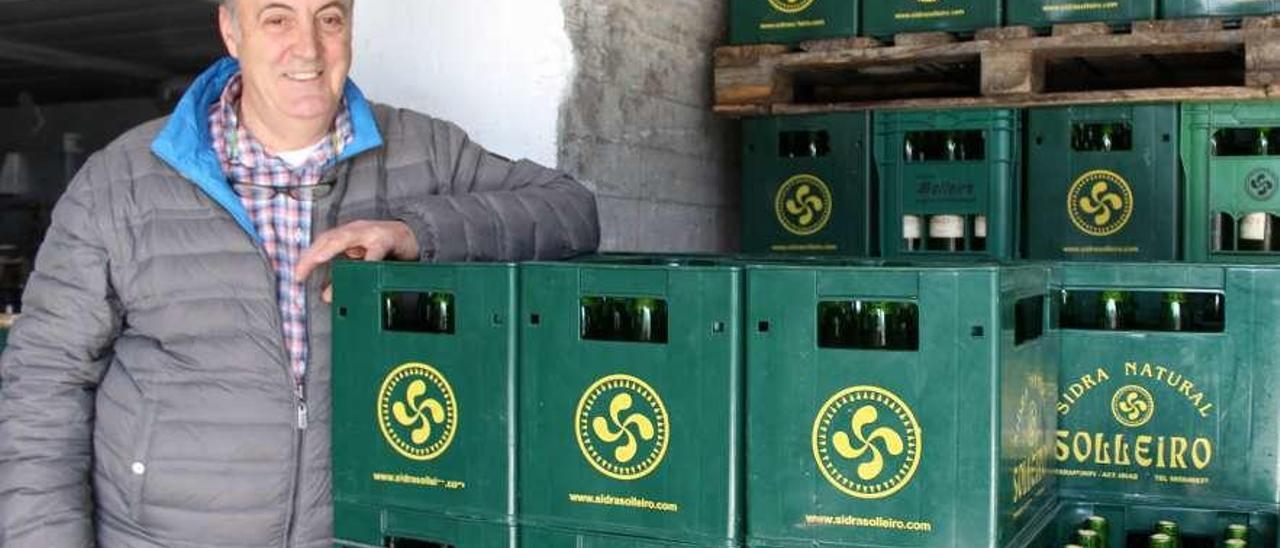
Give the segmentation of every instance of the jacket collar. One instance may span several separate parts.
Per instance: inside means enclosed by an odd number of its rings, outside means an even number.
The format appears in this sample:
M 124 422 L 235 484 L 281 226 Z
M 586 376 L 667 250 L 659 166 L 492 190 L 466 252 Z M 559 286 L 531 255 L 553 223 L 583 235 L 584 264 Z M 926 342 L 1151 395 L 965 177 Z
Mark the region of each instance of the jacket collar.
M 168 121 L 151 145 L 152 152 L 229 212 L 239 225 L 256 240 L 260 238 L 242 203 L 229 184 L 214 150 L 209 127 L 208 110 L 219 98 L 227 83 L 240 69 L 237 60 L 225 56 L 215 63 L 195 80 L 181 99 Z M 344 93 L 355 136 L 336 160 L 341 163 L 365 152 L 383 146 L 383 141 L 376 124 L 371 106 L 356 85 L 348 79 L 345 85 Z

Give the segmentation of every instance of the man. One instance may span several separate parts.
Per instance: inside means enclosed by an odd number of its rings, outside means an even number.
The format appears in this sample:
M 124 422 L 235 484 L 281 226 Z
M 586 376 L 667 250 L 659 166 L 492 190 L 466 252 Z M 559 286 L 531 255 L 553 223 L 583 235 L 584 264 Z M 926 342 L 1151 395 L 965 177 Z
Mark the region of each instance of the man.
M 195 81 L 171 117 L 138 127 L 91 158 L 60 200 L 24 297 L 24 314 L 14 327 L 0 373 L 0 547 L 329 547 L 332 519 L 329 476 L 329 324 L 326 262 L 335 257 L 441 261 L 562 257 L 595 249 L 599 237 L 593 195 L 562 173 L 486 153 L 454 126 L 416 113 L 369 104 L 346 78 L 351 57 L 352 0 L 226 0 L 220 10 L 220 31 L 232 58 L 218 62 Z

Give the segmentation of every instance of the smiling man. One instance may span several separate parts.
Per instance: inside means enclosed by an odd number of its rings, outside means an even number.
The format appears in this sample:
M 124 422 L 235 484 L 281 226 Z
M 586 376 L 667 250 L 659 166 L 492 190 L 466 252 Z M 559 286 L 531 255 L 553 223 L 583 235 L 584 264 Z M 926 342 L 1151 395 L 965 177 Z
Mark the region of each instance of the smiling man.
M 351 58 L 352 0 L 224 0 L 218 23 L 229 54 L 196 80 L 170 117 L 137 127 L 91 158 L 60 200 L 24 296 L 24 313 L 12 330 L 0 370 L 0 547 L 78 548 L 331 547 L 328 262 L 335 257 L 434 261 L 557 258 L 594 250 L 598 241 L 597 212 L 592 194 L 561 172 L 487 153 L 450 123 L 368 102 L 347 76 Z

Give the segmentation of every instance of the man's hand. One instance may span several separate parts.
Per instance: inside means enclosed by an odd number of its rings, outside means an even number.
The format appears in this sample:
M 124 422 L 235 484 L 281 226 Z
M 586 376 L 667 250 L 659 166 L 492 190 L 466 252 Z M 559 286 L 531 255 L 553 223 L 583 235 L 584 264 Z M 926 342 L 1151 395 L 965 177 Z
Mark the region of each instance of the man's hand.
M 370 261 L 378 261 L 388 258 L 402 260 L 418 260 L 420 252 L 416 237 L 405 223 L 398 221 L 361 221 L 348 223 L 320 234 L 312 243 L 311 247 L 304 252 L 295 268 L 295 278 L 302 282 L 317 268 L 341 254 L 349 258 Z M 322 300 L 328 304 L 332 299 L 332 286 L 328 285 L 323 291 Z

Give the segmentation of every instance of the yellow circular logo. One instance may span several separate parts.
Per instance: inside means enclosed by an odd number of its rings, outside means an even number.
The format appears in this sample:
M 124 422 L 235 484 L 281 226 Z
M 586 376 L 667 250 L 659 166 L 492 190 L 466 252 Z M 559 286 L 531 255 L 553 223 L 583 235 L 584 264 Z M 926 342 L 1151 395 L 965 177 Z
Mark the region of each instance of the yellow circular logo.
M 809 8 L 816 0 L 769 0 L 769 4 L 776 10 L 783 13 L 792 14 L 801 12 Z
M 1134 201 L 1131 187 L 1124 178 L 1114 172 L 1106 170 L 1093 170 L 1082 175 L 1074 182 L 1067 196 L 1067 205 L 1068 213 L 1073 223 L 1078 229 L 1086 234 L 1097 237 L 1110 236 L 1122 230 L 1128 223 L 1133 213 Z
M 1113 396 L 1111 405 L 1114 418 L 1122 425 L 1133 428 L 1145 425 L 1153 418 L 1156 405 L 1152 394 L 1143 387 L 1135 385 L 1127 385 L 1117 390 Z
M 599 379 L 588 388 L 577 405 L 574 421 L 575 436 L 584 457 L 598 471 L 606 476 L 620 480 L 634 480 L 646 476 L 658 467 L 665 455 L 670 437 L 670 426 L 667 411 L 658 393 L 642 380 L 626 374 L 614 374 Z
M 419 363 L 406 363 L 391 371 L 385 378 L 379 391 L 377 405 L 377 417 L 380 429 L 386 441 L 401 455 L 412 460 L 425 461 L 438 457 L 447 450 L 457 429 L 458 419 L 458 407 L 452 387 L 441 373 L 430 365 Z
M 792 177 L 782 184 L 777 191 L 775 198 L 775 213 L 779 222 L 788 232 L 800 236 L 809 236 L 823 229 L 830 219 L 832 211 L 832 197 L 828 186 L 821 180 L 813 175 L 801 174 Z
M 892 392 L 876 386 L 853 386 L 845 389 L 832 396 L 821 408 L 814 422 L 812 434 L 812 447 L 815 460 L 822 473 L 831 484 L 846 494 L 859 499 L 878 499 L 893 495 L 909 483 L 917 470 L 922 450 L 922 431 L 911 409 Z

